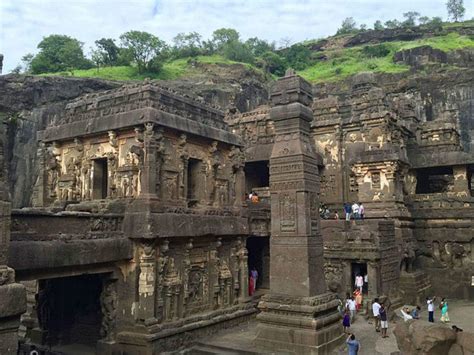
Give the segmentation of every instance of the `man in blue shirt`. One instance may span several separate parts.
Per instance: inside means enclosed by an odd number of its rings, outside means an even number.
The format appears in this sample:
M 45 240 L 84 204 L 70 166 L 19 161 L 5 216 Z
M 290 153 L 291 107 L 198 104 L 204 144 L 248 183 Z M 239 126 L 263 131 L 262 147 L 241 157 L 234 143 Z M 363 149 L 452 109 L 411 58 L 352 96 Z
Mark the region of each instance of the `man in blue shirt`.
M 346 220 L 346 221 L 350 221 L 352 210 L 352 208 L 350 204 L 349 203 L 345 203 L 344 205 L 344 209 Z
M 421 309 L 420 306 L 417 306 L 412 310 L 411 315 L 413 318 L 414 319 L 419 319 L 419 313 Z
M 346 341 L 346 343 L 348 347 L 348 355 L 357 355 L 359 350 L 360 350 L 360 345 L 359 341 L 355 339 L 355 335 L 353 334 L 349 334 L 349 336 Z

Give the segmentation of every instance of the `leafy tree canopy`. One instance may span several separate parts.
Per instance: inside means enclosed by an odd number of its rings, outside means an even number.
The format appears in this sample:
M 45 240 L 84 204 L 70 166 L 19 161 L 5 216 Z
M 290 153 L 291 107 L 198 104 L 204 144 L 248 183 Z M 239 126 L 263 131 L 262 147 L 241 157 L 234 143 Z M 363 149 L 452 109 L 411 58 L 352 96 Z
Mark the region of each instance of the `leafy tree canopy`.
M 336 35 L 347 34 L 352 33 L 357 31 L 357 25 L 355 21 L 352 17 L 347 17 L 349 18 L 344 19 L 341 25 L 341 26 L 337 31 Z
M 202 53 L 202 38 L 200 34 L 196 32 L 191 32 L 189 33 L 180 33 L 173 38 L 173 42 L 174 44 L 173 49 L 173 53 L 175 57 L 194 57 Z
M 31 72 L 35 74 L 40 73 L 65 71 L 75 69 L 86 69 L 92 66 L 89 60 L 85 58 L 82 47 L 83 43 L 79 42 L 78 40 L 65 35 L 58 35 L 54 34 L 43 38 L 44 39 L 36 46 L 41 50 L 31 61 Z
M 130 31 L 121 35 L 120 38 L 122 44 L 129 52 L 136 63 L 139 71 L 141 73 L 147 70 L 151 69 L 152 60 L 154 60 L 153 67 L 157 69 L 155 57 L 159 57 L 166 48 L 166 43 L 157 37 L 147 32 L 137 31 Z
M 116 45 L 114 40 L 110 38 L 101 38 L 103 39 L 96 40 L 95 43 L 96 44 L 98 53 L 101 57 L 104 65 L 117 65 L 119 56 L 120 48 Z
M 229 43 L 232 42 L 238 42 L 240 38 L 240 36 L 238 32 L 234 29 L 228 28 L 222 28 L 214 31 L 212 37 L 212 41 L 214 44 L 217 50 L 221 50 L 224 45 Z
M 465 12 L 465 8 L 463 4 L 463 0 L 448 0 L 446 4 L 448 12 L 449 17 L 453 19 L 456 22 L 460 21 L 464 16 Z

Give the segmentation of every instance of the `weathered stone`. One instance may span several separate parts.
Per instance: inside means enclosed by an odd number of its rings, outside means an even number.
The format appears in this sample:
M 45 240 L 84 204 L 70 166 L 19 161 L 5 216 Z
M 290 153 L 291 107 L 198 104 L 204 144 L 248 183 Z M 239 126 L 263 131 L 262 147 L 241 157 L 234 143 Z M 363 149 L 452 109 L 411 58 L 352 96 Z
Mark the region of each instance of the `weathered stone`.
M 318 166 L 318 159 L 309 140 L 309 124 L 312 119 L 312 113 L 308 106 L 311 102 L 311 91 L 308 83 L 290 71 L 285 76 L 276 83 L 271 94 L 272 106 L 270 116 L 275 124 L 275 140 L 270 161 L 271 229 L 270 293 L 263 298 L 259 304 L 260 314 L 256 317 L 259 321 L 256 344 L 272 351 L 295 351 L 302 354 L 316 354 L 327 353 L 342 340 L 342 336 L 335 294 L 326 293 L 326 285 L 323 273 L 322 237 L 319 233 L 318 196 L 319 191 Z
M 437 355 L 447 354 L 450 350 L 451 346 L 456 342 L 456 333 L 446 325 L 442 324 L 435 324 L 419 320 L 412 320 L 407 322 L 399 322 L 394 330 L 394 333 L 397 339 L 397 343 L 402 353 L 430 354 Z

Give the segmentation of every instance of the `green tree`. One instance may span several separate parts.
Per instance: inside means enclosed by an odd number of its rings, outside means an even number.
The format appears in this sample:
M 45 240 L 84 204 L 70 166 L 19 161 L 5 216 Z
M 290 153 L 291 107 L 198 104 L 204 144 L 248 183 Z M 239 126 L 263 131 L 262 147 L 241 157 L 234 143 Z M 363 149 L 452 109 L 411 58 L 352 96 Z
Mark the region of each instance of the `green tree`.
M 34 57 L 35 56 L 31 53 L 28 53 L 21 58 L 21 60 L 23 64 L 23 68 L 25 73 L 29 73 L 31 70 L 31 63 Z
M 290 67 L 296 70 L 302 70 L 306 68 L 311 62 L 311 50 L 307 47 L 301 44 L 294 44 L 284 52 L 285 54 L 285 58 L 289 66 Z
M 381 21 L 379 20 L 377 20 L 374 24 L 374 30 L 380 31 L 384 29 L 384 27 Z
M 197 56 L 202 53 L 202 38 L 200 34 L 196 32 L 191 32 L 187 34 L 185 33 L 180 33 L 173 38 L 173 44 L 174 42 L 173 51 L 173 55 L 178 58 L 187 57 L 193 57 Z
M 222 28 L 214 31 L 212 35 L 212 41 L 215 47 L 218 51 L 222 49 L 226 44 L 233 42 L 239 42 L 240 40 L 240 36 L 238 32 L 234 29 L 228 28 Z
M 456 23 L 457 22 L 463 18 L 465 13 L 465 8 L 463 4 L 463 0 L 448 0 L 446 4 L 449 17 L 453 19 Z
M 349 18 L 344 19 L 342 23 L 340 28 L 338 29 L 336 34 L 339 35 L 352 33 L 357 31 L 357 25 L 355 21 L 352 17 L 347 17 Z
M 419 21 L 420 25 L 424 25 L 428 23 L 430 20 L 431 19 L 427 16 L 422 16 L 418 18 L 418 23 Z
M 19 64 L 14 68 L 12 69 L 10 73 L 13 74 L 20 74 L 22 70 L 22 66 Z
M 416 26 L 416 21 L 420 15 L 421 14 L 415 11 L 410 11 L 403 14 L 406 20 L 401 24 L 405 27 L 412 27 Z
M 252 37 L 254 38 L 249 38 L 245 43 L 249 48 L 253 54 L 253 55 L 257 57 L 269 51 L 274 51 L 275 49 L 275 45 L 276 44 L 272 43 L 271 44 L 264 40 L 260 39 L 256 37 Z
M 166 45 L 164 41 L 161 40 L 157 37 L 147 32 L 137 31 L 129 31 L 119 36 L 122 44 L 130 53 L 130 54 L 137 65 L 139 73 L 142 73 L 147 70 L 150 70 L 152 66 L 155 68 L 157 67 L 155 58 L 160 56 L 165 49 Z M 155 62 L 151 67 L 150 62 L 155 59 Z
M 435 31 L 441 31 L 442 29 L 443 22 L 441 17 L 433 17 L 431 20 L 426 23 L 426 25 L 430 30 Z
M 267 51 L 260 56 L 260 60 L 261 66 L 264 70 L 270 73 L 274 74 L 278 76 L 283 76 L 288 66 L 284 58 L 275 53 L 271 51 Z
M 253 54 L 249 47 L 245 44 L 239 41 L 234 40 L 223 45 L 221 50 L 224 57 L 230 60 L 248 63 L 253 63 L 255 59 Z
M 384 23 L 385 27 L 389 29 L 393 29 L 401 27 L 401 24 L 398 20 L 394 19 L 395 20 L 389 20 Z
M 67 70 L 82 69 L 90 68 L 92 65 L 90 61 L 85 58 L 82 47 L 84 45 L 76 39 L 70 37 L 65 35 L 51 35 L 44 38 L 37 46 L 40 50 L 38 54 L 31 60 L 31 72 L 35 74 L 41 73 L 65 71 Z
M 115 66 L 118 62 L 119 53 L 120 49 L 115 43 L 113 39 L 109 38 L 103 38 L 95 41 L 97 49 L 95 54 L 102 57 L 100 60 L 103 65 Z

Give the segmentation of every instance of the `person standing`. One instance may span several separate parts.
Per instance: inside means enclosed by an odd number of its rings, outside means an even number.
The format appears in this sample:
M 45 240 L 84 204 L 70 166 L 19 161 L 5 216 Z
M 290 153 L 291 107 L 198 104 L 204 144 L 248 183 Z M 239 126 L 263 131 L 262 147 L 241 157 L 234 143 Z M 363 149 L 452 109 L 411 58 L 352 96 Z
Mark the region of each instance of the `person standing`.
M 434 302 L 436 297 L 428 298 L 427 296 L 426 301 L 427 301 L 428 315 L 428 322 L 434 323 Z
M 376 332 L 380 332 L 380 313 L 379 313 L 381 305 L 380 306 L 378 298 L 375 298 L 372 305 L 373 317 L 374 317 L 375 327 Z
M 448 303 L 446 299 L 444 298 L 443 297 L 440 304 L 441 314 L 441 318 L 440 320 L 445 323 L 450 322 L 449 316 L 448 313 Z
M 388 326 L 387 313 L 383 303 L 380 305 L 379 314 L 380 318 L 381 332 L 382 338 L 384 338 L 388 337 L 387 332 Z
M 249 280 L 249 285 L 248 290 L 249 296 L 253 296 L 254 292 L 255 292 L 255 288 L 254 279 L 250 276 L 248 280 Z
M 250 275 L 253 280 L 254 290 L 258 289 L 257 288 L 258 272 L 254 266 L 251 270 Z
M 365 272 L 364 279 L 365 293 L 368 293 L 368 274 L 366 273 Z
M 359 341 L 355 339 L 355 335 L 353 334 L 349 334 L 348 339 L 347 337 L 346 343 L 348 347 L 348 355 L 357 355 L 359 350 L 360 350 L 360 345 Z
M 351 215 L 352 211 L 351 206 L 350 204 L 346 202 L 344 205 L 344 207 L 345 217 L 346 221 L 350 221 L 351 217 Z
M 365 208 L 362 203 L 359 203 L 359 213 L 360 219 L 362 219 L 363 221 L 365 214 Z
M 350 297 L 347 302 L 346 306 L 349 310 L 350 311 L 351 321 L 353 322 L 355 321 L 357 306 L 356 302 L 354 298 L 355 297 Z
M 357 288 L 356 288 L 353 293 L 353 295 L 355 298 L 357 310 L 359 312 L 362 307 L 362 299 L 363 301 L 362 292 Z
M 339 220 L 339 215 L 337 209 L 334 214 L 334 219 Z
M 352 213 L 354 217 L 355 220 L 359 219 L 359 205 L 355 202 L 354 202 L 351 208 L 352 209 Z
M 357 276 L 355 278 L 355 287 L 357 287 L 362 293 L 364 282 L 364 280 L 361 274 L 357 274 Z
M 348 333 L 348 331 L 350 327 L 350 317 L 349 310 L 346 309 L 343 318 L 343 323 L 344 333 Z

